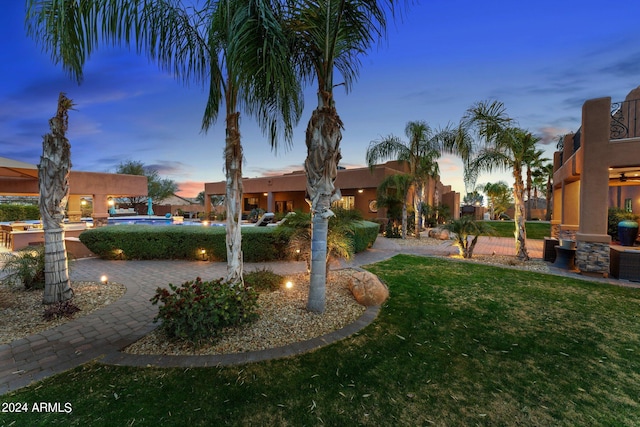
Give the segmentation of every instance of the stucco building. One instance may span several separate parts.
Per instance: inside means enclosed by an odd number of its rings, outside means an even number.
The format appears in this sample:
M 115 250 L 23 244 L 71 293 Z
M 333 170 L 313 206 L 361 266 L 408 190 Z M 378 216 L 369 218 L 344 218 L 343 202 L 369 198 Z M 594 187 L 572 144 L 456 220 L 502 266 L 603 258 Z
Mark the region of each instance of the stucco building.
M 244 190 L 242 205 L 243 213 L 248 213 L 256 207 L 268 212 L 283 213 L 298 210 L 309 212 L 310 208 L 305 199 L 306 189 L 306 177 L 303 169 L 282 175 L 242 179 Z M 376 220 L 386 220 L 386 210 L 382 208 L 378 209 L 376 202 L 378 185 L 387 177 L 391 175 L 408 172 L 407 164 L 396 161 L 390 161 L 381 165 L 377 165 L 372 169 L 367 167 L 347 169 L 339 169 L 335 185 L 340 190 L 342 198 L 338 203 L 346 209 L 356 209 L 360 211 L 365 219 Z M 432 206 L 439 205 L 444 205 L 448 206 L 452 215 L 457 218 L 460 210 L 460 195 L 436 179 L 431 179 L 425 187 L 425 202 Z M 225 195 L 225 182 L 205 183 L 205 201 L 212 195 Z M 209 213 L 211 208 L 209 203 L 207 207 Z
M 564 137 L 562 150 L 554 154 L 554 180 L 552 235 L 561 239 L 576 240 L 576 265 L 580 272 L 609 275 L 611 260 L 611 238 L 607 233 L 607 221 L 608 207 L 613 206 L 625 208 L 640 215 L 640 124 L 639 120 L 640 87 L 629 93 L 625 101 L 612 103 L 610 97 L 587 100 L 583 105 L 581 127 L 578 132 Z

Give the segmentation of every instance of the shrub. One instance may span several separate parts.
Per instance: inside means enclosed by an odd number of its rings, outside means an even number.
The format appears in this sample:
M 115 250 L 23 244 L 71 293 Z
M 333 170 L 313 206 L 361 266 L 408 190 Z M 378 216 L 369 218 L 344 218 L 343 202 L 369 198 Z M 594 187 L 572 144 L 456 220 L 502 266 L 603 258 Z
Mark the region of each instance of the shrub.
M 28 246 L 18 251 L 14 256 L 8 257 L 1 271 L 8 274 L 1 281 L 2 284 L 18 286 L 23 284 L 26 290 L 44 289 L 45 280 L 44 267 L 44 246 L 41 245 L 37 246 Z
M 0 205 L 0 221 L 8 221 L 31 220 L 36 220 L 40 218 L 40 213 L 38 205 L 28 205 L 8 204 Z
M 230 286 L 221 279 L 213 281 L 203 281 L 199 277 L 192 281 L 187 281 L 179 287 L 169 283 L 169 291 L 165 288 L 157 288 L 155 296 L 150 300 L 154 305 L 161 303 L 158 314 L 153 321 L 162 320 L 162 328 L 169 337 L 196 343 L 215 340 L 220 336 L 222 328 L 237 325 L 254 320 L 257 316 L 256 312 L 257 304 L 257 293 L 250 288 L 236 287 Z
M 637 221 L 639 216 L 616 207 L 609 207 L 608 212 L 608 233 L 614 240 L 618 241 L 618 223 L 625 220 L 630 220 Z
M 244 278 L 245 286 L 250 287 L 258 292 L 263 291 L 274 291 L 279 289 L 283 283 L 284 279 L 283 277 L 266 268 L 262 269 L 258 269 L 244 274 Z
M 43 318 L 48 321 L 51 321 L 62 317 L 71 318 L 78 312 L 82 310 L 74 304 L 69 300 L 63 302 L 59 302 L 49 305 L 45 310 L 43 314 Z

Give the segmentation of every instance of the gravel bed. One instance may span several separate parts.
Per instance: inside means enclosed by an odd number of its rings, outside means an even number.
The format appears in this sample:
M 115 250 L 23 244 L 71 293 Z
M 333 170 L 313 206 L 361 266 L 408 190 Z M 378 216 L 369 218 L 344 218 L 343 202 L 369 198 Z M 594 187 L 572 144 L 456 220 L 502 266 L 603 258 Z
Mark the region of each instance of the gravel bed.
M 202 345 L 198 347 L 188 344 L 169 340 L 161 330 L 157 329 L 124 350 L 126 353 L 138 354 L 189 355 L 210 355 L 236 353 L 274 348 L 314 338 L 337 330 L 355 321 L 367 309 L 357 303 L 348 288 L 348 281 L 351 269 L 330 272 L 327 282 L 326 293 L 326 309 L 323 315 L 307 312 L 306 307 L 309 285 L 309 276 L 305 274 L 287 276 L 295 284 L 293 288 L 261 293 L 258 300 L 259 318 L 254 322 L 234 328 L 226 328 L 221 338 L 215 342 Z
M 0 287 L 0 344 L 5 344 L 57 326 L 70 320 L 65 317 L 48 321 L 43 319 L 43 314 L 46 307 L 42 302 L 43 296 L 43 291 L 28 291 L 4 285 Z M 71 282 L 74 293 L 73 303 L 82 310 L 73 315 L 77 318 L 86 315 L 107 305 L 117 300 L 125 293 L 126 289 L 124 285 L 113 283 L 103 284 L 95 282 Z

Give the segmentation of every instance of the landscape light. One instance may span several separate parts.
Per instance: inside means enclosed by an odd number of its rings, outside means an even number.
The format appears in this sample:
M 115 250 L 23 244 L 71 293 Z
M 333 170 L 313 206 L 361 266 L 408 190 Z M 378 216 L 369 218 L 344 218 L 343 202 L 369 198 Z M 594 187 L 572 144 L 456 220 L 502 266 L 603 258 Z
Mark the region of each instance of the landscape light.
M 293 283 L 292 281 L 288 281 L 285 283 L 285 287 L 288 289 L 294 288 L 293 287 Z
M 107 284 L 108 280 L 107 276 L 106 275 L 102 275 L 100 278 L 100 282 L 103 284 Z

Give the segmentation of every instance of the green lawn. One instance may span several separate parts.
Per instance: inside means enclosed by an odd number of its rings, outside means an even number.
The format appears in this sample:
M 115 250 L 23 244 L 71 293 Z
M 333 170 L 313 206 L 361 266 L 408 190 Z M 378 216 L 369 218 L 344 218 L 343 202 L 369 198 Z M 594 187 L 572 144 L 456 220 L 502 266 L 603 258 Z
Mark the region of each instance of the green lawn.
M 71 402 L 72 414 L 0 414 L 0 425 L 118 425 L 184 425 L 195 426 L 228 425 L 319 425 L 342 426 L 442 425 L 453 426 L 488 425 L 619 426 L 640 425 L 640 290 L 590 283 L 573 279 L 440 259 L 400 255 L 368 268 L 387 282 L 391 295 L 377 319 L 359 334 L 312 353 L 286 359 L 226 368 L 170 369 L 115 367 L 91 363 L 1 398 L 13 402 Z
M 528 239 L 542 239 L 551 235 L 550 222 L 530 221 L 525 224 Z M 514 221 L 486 221 L 491 227 L 495 229 L 496 233 L 495 235 L 499 237 L 514 237 L 515 227 Z

